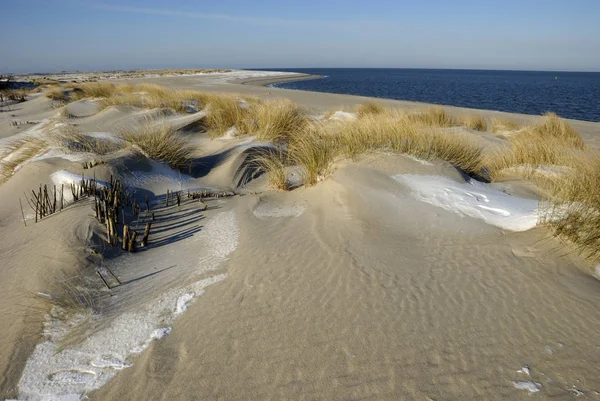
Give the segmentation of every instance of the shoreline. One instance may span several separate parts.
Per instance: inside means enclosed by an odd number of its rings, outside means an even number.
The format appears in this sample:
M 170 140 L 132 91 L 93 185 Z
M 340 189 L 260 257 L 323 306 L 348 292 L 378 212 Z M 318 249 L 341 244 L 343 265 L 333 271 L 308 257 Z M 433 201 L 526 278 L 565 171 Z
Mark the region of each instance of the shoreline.
M 308 80 L 318 79 L 322 79 L 327 76 L 308 74 L 289 74 L 291 75 L 283 76 L 261 77 L 242 79 L 231 83 L 251 86 L 268 87 L 272 84 Z

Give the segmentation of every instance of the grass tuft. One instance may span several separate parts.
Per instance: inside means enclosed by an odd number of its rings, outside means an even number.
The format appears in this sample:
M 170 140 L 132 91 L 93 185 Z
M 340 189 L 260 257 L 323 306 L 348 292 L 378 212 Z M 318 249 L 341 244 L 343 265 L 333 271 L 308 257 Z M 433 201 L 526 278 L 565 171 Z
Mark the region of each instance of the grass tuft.
M 13 142 L 3 149 L 2 155 L 0 157 L 0 183 L 3 183 L 9 180 L 11 176 L 15 173 L 18 167 L 29 160 L 37 156 L 45 150 L 47 149 L 48 145 L 46 141 L 40 138 L 28 136 Z
M 277 141 L 286 140 L 298 134 L 304 130 L 308 123 L 308 119 L 303 109 L 292 102 L 284 99 L 278 99 L 276 100 L 270 100 L 256 104 L 251 107 L 249 119 L 254 126 L 244 129 L 248 132 L 252 132 L 252 128 L 255 128 L 254 132 L 260 140 Z
M 73 126 L 67 125 L 67 126 L 60 127 L 58 134 L 53 135 L 53 139 L 59 147 L 68 152 L 79 152 L 92 153 L 98 155 L 107 155 L 123 148 L 123 144 L 121 140 L 118 139 L 112 140 L 104 138 L 98 138 L 87 135 L 83 133 L 79 133 Z
M 491 121 L 492 128 L 492 132 L 497 133 L 516 131 L 522 128 L 520 124 L 508 119 L 493 118 Z
M 287 160 L 287 153 L 283 151 L 274 149 L 263 149 L 253 160 L 255 164 L 256 162 L 267 175 L 268 182 L 269 186 L 279 190 L 287 190 L 291 187 L 288 179 L 286 170 Z
M 337 149 L 335 141 L 318 125 L 309 125 L 298 135 L 292 138 L 288 147 L 289 156 L 292 163 L 302 167 L 302 179 L 305 186 L 313 185 L 325 177 L 331 172 L 331 168 Z
M 191 156 L 194 149 L 183 136 L 178 133 L 175 129 L 163 122 L 149 119 L 143 121 L 135 127 L 124 127 L 118 130 L 118 135 L 123 142 L 130 145 L 148 157 L 165 163 L 174 169 L 185 170 L 190 169 L 192 164 Z
M 413 113 L 409 114 L 409 117 L 413 122 L 418 123 L 432 127 L 451 127 L 456 125 L 455 119 L 447 112 L 443 109 L 439 107 L 433 107 L 421 112 Z
M 376 115 L 386 113 L 387 109 L 381 103 L 373 102 L 369 102 L 358 105 L 356 108 L 356 112 L 360 118 L 369 115 Z
M 571 127 L 566 121 L 554 113 L 545 113 L 542 119 L 542 122 L 529 131 L 528 132 L 533 135 L 537 135 L 545 139 L 549 138 L 558 140 L 570 146 L 580 149 L 584 149 L 585 145 L 582 139 L 579 135 L 576 130 Z
M 468 114 L 457 119 L 457 124 L 477 131 L 484 132 L 488 131 L 488 125 L 487 121 L 483 116 L 476 114 Z

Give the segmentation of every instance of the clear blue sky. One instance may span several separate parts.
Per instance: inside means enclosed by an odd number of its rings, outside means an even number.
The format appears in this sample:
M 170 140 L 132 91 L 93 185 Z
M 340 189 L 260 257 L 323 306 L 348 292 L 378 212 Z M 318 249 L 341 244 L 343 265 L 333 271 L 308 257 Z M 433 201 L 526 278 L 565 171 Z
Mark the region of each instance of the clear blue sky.
M 394 67 L 519 69 L 600 71 L 600 0 L 411 0 L 290 0 L 187 0 L 171 1 L 145 0 L 0 0 L 3 42 L 0 52 L 0 72 L 22 72 L 85 69 L 109 69 L 187 67 Z

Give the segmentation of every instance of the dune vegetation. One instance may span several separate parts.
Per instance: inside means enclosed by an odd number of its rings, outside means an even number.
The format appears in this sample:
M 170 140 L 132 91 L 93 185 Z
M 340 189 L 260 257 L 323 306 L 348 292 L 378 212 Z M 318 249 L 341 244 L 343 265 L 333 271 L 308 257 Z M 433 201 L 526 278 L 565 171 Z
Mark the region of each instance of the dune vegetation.
M 336 113 L 332 111 L 315 120 L 304 110 L 288 100 L 262 100 L 234 95 L 171 90 L 155 85 L 117 85 L 105 83 L 85 83 L 64 87 L 47 88 L 46 94 L 49 98 L 67 102 L 94 97 L 102 107 L 125 105 L 146 108 L 169 108 L 179 112 L 195 112 L 203 109 L 202 127 L 214 138 L 233 131 L 236 135 L 253 135 L 259 140 L 273 142 L 276 150 L 259 152 L 254 161 L 267 173 L 269 184 L 276 189 L 291 189 L 287 174 L 292 168 L 301 173 L 304 185 L 313 185 L 330 174 L 336 162 L 343 159 L 353 159 L 370 152 L 381 151 L 412 155 L 424 159 L 440 159 L 450 163 L 473 177 L 494 182 L 508 177 L 534 180 L 543 195 L 543 222 L 559 235 L 572 241 L 589 257 L 600 258 L 600 155 L 588 148 L 575 130 L 564 120 L 552 113 L 545 114 L 536 125 L 523 126 L 512 120 L 495 118 L 490 120 L 475 113 L 454 115 L 440 107 L 409 111 L 385 108 L 381 103 L 371 102 L 356 106 L 355 113 L 345 112 L 343 118 L 336 118 Z M 123 129 L 119 134 L 121 141 L 151 157 L 180 169 L 189 167 L 192 149 L 184 136 L 163 124 L 149 121 L 134 128 Z M 498 139 L 485 145 L 468 131 L 443 129 L 462 126 L 474 131 L 489 132 Z M 95 144 L 76 137 L 73 142 L 92 152 Z
M 181 170 L 190 169 L 192 164 L 192 156 L 194 149 L 185 138 L 172 127 L 163 122 L 148 119 L 135 126 L 121 127 L 118 132 L 118 136 L 124 143 L 129 145 L 136 151 L 141 153 L 145 156 L 162 162 L 173 168 Z

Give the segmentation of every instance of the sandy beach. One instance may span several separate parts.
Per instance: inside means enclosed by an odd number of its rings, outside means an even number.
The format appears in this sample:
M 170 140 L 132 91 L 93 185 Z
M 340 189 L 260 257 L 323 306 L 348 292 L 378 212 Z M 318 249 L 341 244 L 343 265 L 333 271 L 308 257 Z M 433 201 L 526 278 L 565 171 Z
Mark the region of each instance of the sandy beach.
M 255 152 L 289 149 L 251 134 L 236 134 L 237 126 L 215 136 L 203 124 L 216 107 L 189 101 L 185 112 L 118 104 L 100 108 L 101 97 L 89 97 L 62 105 L 42 92 L 29 95 L 26 102 L 7 104 L 0 116 L 0 156 L 5 166 L 25 151 L 12 145 L 20 139 L 54 138 L 68 126 L 111 149 L 102 155 L 53 143 L 21 162 L 0 186 L 0 316 L 0 399 L 37 400 L 330 400 L 513 400 L 580 399 L 600 400 L 600 266 L 539 222 L 540 189 L 521 177 L 481 183 L 447 161 L 380 150 L 336 160 L 315 185 L 299 185 L 291 191 L 276 190 L 249 160 Z M 387 107 L 413 113 L 430 106 L 422 103 L 270 88 L 268 84 L 293 79 L 317 79 L 311 76 L 236 71 L 229 73 L 105 80 L 117 84 L 156 84 L 172 90 L 240 95 L 242 110 L 256 106 L 244 95 L 265 101 L 286 98 L 303 108 L 311 119 L 327 124 L 336 119 L 361 120 L 354 108 L 372 101 Z M 123 205 L 123 218 L 139 234 L 151 222 L 149 244 L 132 253 L 106 245 L 106 227 L 96 219 L 93 196 L 75 201 L 68 187 L 82 178 L 106 188 L 118 178 L 143 207 L 138 215 Z M 129 128 L 139 130 L 146 120 L 177 132 L 191 148 L 193 168 L 179 170 L 159 161 L 140 145 L 120 148 L 118 134 Z M 66 208 L 39 220 L 26 201 L 41 185 L 64 187 Z M 516 133 L 480 131 L 461 126 L 444 128 L 447 133 L 461 135 L 486 149 Z M 476 113 L 488 121 L 507 118 L 522 126 L 539 123 L 541 117 L 446 106 L 449 115 Z M 600 123 L 568 120 L 591 151 L 600 149 Z M 60 313 L 74 293 L 78 305 L 67 320 Z M 127 95 L 149 96 L 134 87 Z

